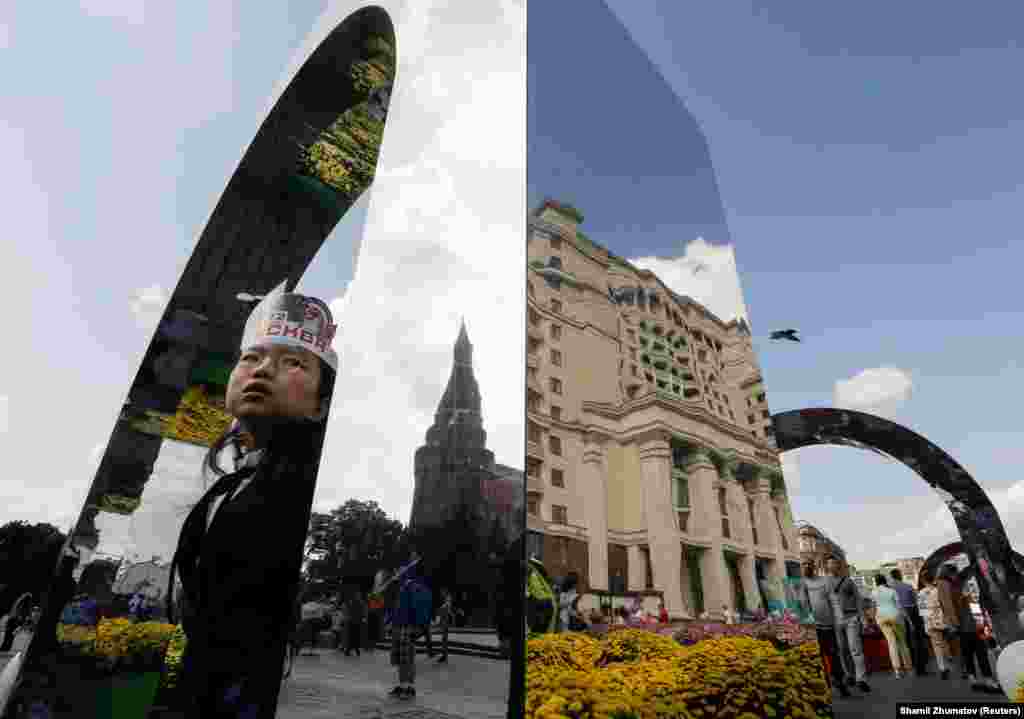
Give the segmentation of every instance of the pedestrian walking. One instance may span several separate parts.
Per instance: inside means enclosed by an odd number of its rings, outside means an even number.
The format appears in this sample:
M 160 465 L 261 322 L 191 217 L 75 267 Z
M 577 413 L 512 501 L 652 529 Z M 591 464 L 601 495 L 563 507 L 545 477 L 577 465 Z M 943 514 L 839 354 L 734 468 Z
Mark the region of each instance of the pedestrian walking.
M 980 637 L 980 628 L 972 610 L 970 597 L 965 593 L 963 585 L 958 582 L 953 587 L 953 603 L 959 617 L 959 638 L 963 673 L 975 691 L 999 694 L 1003 693 L 994 677 L 988 654 L 988 649 Z
M 834 555 L 830 555 L 825 562 L 831 585 L 831 597 L 836 623 L 836 633 L 840 657 L 843 662 L 848 685 L 855 685 L 864 692 L 871 692 L 870 686 L 866 681 L 866 665 L 863 648 L 863 601 L 855 584 L 843 570 L 842 562 Z
M 442 592 L 442 600 L 438 611 L 438 615 L 441 634 L 441 655 L 438 660 L 438 663 L 444 663 L 448 661 L 449 645 L 449 633 L 451 625 L 457 615 L 461 613 L 454 605 L 452 595 L 449 590 L 445 589 Z
M 885 577 L 880 574 L 875 577 L 876 587 L 872 595 L 876 605 L 876 619 L 888 645 L 890 657 L 895 675 L 900 678 L 912 670 L 913 665 L 909 647 L 907 643 L 905 627 L 905 617 L 900 606 L 900 599 L 895 590 L 887 586 Z
M 344 599 L 340 599 L 331 616 L 332 622 L 332 629 L 335 639 L 335 649 L 339 651 L 345 651 L 347 644 L 347 635 L 349 615 L 349 611 L 347 603 Z
M 903 612 L 907 641 L 911 654 L 915 671 L 918 676 L 926 676 L 930 654 L 923 620 L 919 610 L 917 593 L 912 586 L 904 581 L 901 570 L 894 569 L 889 573 L 893 581 L 891 586 L 898 595 L 900 608 Z
M 802 586 L 804 597 L 812 612 L 821 655 L 825 661 L 827 678 L 831 673 L 832 687 L 838 691 L 842 697 L 849 697 L 850 693 L 844 682 L 845 674 L 838 650 L 836 623 L 831 596 L 832 583 L 828 577 L 818 577 L 813 561 L 806 561 L 803 565 L 804 580 Z
M 579 627 L 578 614 L 578 604 L 581 598 L 577 590 L 578 578 L 577 574 L 570 574 L 565 580 L 562 590 L 559 595 L 558 603 L 559 609 L 559 630 L 563 632 L 568 631 L 578 631 Z
M 924 616 L 927 632 L 942 679 L 948 680 L 952 656 L 949 639 L 955 631 L 952 616 L 954 612 L 950 597 L 944 600 L 939 586 L 931 571 L 926 568 L 921 571 L 921 581 L 924 586 L 918 593 L 925 608 Z
M 344 654 L 349 657 L 354 650 L 357 656 L 361 656 L 361 645 L 362 633 L 367 611 L 361 592 L 356 592 L 347 603 L 347 615 L 346 619 L 347 641 Z
M 391 664 L 398 668 L 398 685 L 390 692 L 390 696 L 406 700 L 416 697 L 415 680 L 415 640 L 423 619 L 417 610 L 422 611 L 422 596 L 424 588 L 421 580 L 410 571 L 400 582 L 396 605 L 391 615 L 392 639 Z
M 188 717 L 274 717 L 293 616 L 316 476 L 338 358 L 330 346 L 335 329 L 328 306 L 320 300 L 284 291 L 284 282 L 260 300 L 245 324 L 237 361 L 227 383 L 225 407 L 236 421 L 209 449 L 203 468 L 218 478 L 190 512 L 183 525 L 171 568 L 169 587 L 175 587 L 175 573 L 179 574 L 184 594 L 183 627 L 188 640 L 181 675 L 191 704 Z M 233 451 L 234 471 L 226 473 L 220 465 L 224 450 Z M 173 624 L 173 608 L 168 590 L 168 611 Z

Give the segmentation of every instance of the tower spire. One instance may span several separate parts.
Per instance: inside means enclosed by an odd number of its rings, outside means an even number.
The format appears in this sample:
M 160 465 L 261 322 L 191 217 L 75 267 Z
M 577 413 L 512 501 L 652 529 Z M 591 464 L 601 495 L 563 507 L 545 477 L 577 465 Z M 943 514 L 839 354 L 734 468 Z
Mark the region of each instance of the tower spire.
M 472 347 L 464 320 L 460 324 L 460 330 L 454 346 L 454 360 L 449 380 L 436 412 L 434 425 L 428 432 L 428 438 L 440 442 L 442 437 L 448 435 L 449 428 L 457 424 L 474 436 L 470 443 L 484 448 L 485 436 L 482 425 L 481 402 L 479 388 L 473 369 Z
M 468 366 L 472 375 L 472 345 L 469 340 L 467 331 L 464 319 L 462 319 L 460 327 L 460 331 L 454 347 L 454 359 L 456 365 Z

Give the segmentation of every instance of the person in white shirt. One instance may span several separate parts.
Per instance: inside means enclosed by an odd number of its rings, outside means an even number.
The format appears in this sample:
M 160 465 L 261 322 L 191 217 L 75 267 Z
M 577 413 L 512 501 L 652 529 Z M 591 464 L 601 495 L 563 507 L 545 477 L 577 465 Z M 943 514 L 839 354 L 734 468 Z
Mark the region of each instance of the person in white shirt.
M 876 587 L 873 593 L 873 598 L 876 605 L 876 618 L 882 632 L 886 639 L 894 672 L 898 678 L 904 676 L 904 672 L 910 672 L 914 668 L 906 636 L 904 613 L 900 605 L 900 598 L 895 590 L 887 586 L 885 577 L 879 574 L 875 578 Z
M 578 578 L 575 574 L 571 574 L 566 579 L 559 597 L 559 619 L 560 631 L 564 632 L 572 630 L 577 623 L 574 621 L 577 615 L 578 609 L 577 607 L 580 597 L 577 591 Z

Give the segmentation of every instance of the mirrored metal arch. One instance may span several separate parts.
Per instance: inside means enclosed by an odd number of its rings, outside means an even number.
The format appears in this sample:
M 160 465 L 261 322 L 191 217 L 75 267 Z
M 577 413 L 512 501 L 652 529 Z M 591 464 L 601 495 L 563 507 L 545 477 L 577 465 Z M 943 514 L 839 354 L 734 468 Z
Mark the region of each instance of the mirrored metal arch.
M 998 514 L 984 490 L 952 457 L 927 439 L 892 421 L 857 411 L 829 408 L 810 408 L 774 414 L 772 418 L 778 449 L 782 452 L 813 445 L 847 446 L 876 452 L 897 460 L 911 469 L 942 496 L 950 510 L 961 536 L 961 544 L 972 565 L 980 568 L 979 584 L 982 604 L 992 617 L 994 633 L 1003 644 L 1024 638 L 1024 632 L 1017 619 L 1014 602 L 1024 589 L 1024 578 Z
M 947 544 L 933 551 L 926 559 L 915 579 L 917 581 L 921 573 L 926 569 L 930 571 L 933 576 L 937 573 L 940 567 L 959 556 L 968 554 L 966 547 L 962 541 L 955 541 Z M 972 563 L 969 563 L 959 571 L 959 576 L 963 581 L 977 574 L 977 566 Z M 1010 558 L 1019 571 L 1024 567 L 1024 556 L 1013 550 Z
M 395 30 L 389 13 L 379 6 L 360 8 L 342 20 L 307 59 L 267 115 L 216 205 L 174 291 L 132 383 L 78 519 L 68 537 L 31 641 L 6 670 L 10 681 L 0 694 L 0 710 L 6 717 L 27 709 L 28 700 L 47 699 L 52 716 L 65 716 L 60 705 L 86 716 L 103 681 L 86 681 L 56 635 L 72 598 L 96 583 L 100 588 L 100 615 L 123 616 L 136 611 L 115 597 L 119 586 L 134 583 L 154 618 L 161 619 L 167 592 L 169 545 L 149 562 L 113 561 L 95 554 L 102 540 L 97 518 L 124 517 L 130 523 L 147 509 L 142 502 L 162 449 L 170 442 L 204 452 L 231 423 L 223 403 L 224 392 L 251 305 L 244 296 L 262 296 L 287 277 L 289 291 L 293 289 L 334 227 L 372 183 L 383 138 L 396 63 Z M 285 519 L 305 534 L 323 439 L 321 434 L 307 467 L 295 514 Z M 131 527 L 132 535 L 152 534 L 150 543 L 174 542 L 189 504 L 165 507 L 164 526 Z M 303 547 L 292 548 L 298 557 Z

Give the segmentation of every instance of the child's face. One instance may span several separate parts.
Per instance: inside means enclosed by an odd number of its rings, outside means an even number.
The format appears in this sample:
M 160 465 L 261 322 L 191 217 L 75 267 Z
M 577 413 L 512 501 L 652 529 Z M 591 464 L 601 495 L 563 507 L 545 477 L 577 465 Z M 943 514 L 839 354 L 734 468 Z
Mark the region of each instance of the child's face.
M 321 379 L 320 361 L 310 352 L 301 348 L 273 345 L 261 345 L 244 350 L 230 377 L 226 395 L 226 410 L 239 419 L 248 420 L 315 418 L 321 409 L 318 395 Z

